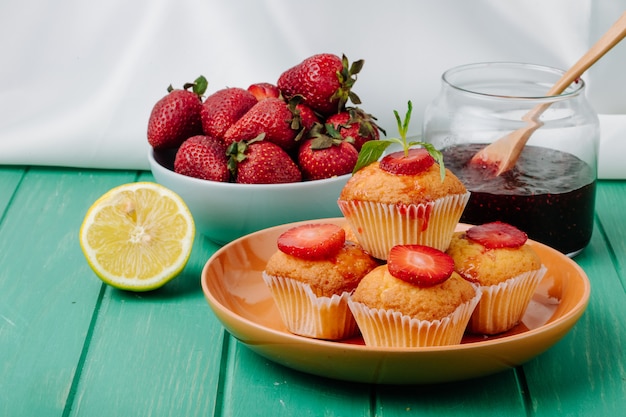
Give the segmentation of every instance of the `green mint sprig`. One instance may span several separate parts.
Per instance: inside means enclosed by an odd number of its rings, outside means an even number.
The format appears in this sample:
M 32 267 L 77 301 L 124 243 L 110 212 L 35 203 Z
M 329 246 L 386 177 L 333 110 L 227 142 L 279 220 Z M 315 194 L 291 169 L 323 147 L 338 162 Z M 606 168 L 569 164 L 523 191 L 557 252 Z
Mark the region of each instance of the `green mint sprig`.
M 407 136 L 412 110 L 412 103 L 409 99 L 408 108 L 404 120 L 401 119 L 398 112 L 394 109 L 394 114 L 397 122 L 399 137 L 368 141 L 364 143 L 359 154 L 356 165 L 353 170 L 353 174 L 364 167 L 378 160 L 389 146 L 394 143 L 401 145 L 406 156 L 408 156 L 409 149 L 414 146 L 423 146 L 435 160 L 439 164 L 441 180 L 443 181 L 445 177 L 445 168 L 443 158 L 443 154 L 432 145 L 432 144 L 420 141 L 407 141 Z

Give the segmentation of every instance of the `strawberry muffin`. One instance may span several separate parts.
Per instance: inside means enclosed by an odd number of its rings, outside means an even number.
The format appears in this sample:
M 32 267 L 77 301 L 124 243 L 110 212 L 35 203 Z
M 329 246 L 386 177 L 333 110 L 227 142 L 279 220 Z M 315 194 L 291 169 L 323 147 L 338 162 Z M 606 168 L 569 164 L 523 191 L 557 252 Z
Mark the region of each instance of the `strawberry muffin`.
M 420 245 L 397 245 L 390 250 L 387 264 L 377 267 L 363 278 L 350 298 L 349 304 L 367 346 L 380 347 L 425 347 L 457 344 L 461 342 L 468 321 L 481 296 L 479 288 L 459 276 L 454 270 L 454 262 L 447 254 L 434 248 Z
M 379 259 L 385 260 L 392 246 L 403 244 L 419 244 L 445 250 L 469 198 L 469 193 L 459 179 L 448 169 L 443 176 L 440 166 L 425 148 L 410 148 L 407 152 L 401 151 L 388 154 L 379 161 L 374 162 L 357 171 L 350 179 L 343 188 L 338 201 L 339 208 L 353 229 L 359 242 L 368 253 Z
M 378 265 L 377 261 L 371 257 L 356 243 L 346 239 L 346 234 L 343 228 L 334 224 L 322 224 L 306 223 L 289 229 L 277 238 L 278 250 L 269 258 L 262 276 L 270 290 L 278 308 L 282 319 L 290 332 L 307 337 L 331 340 L 338 340 L 355 335 L 358 330 L 347 303 L 350 294 L 366 274 Z
M 447 252 L 454 261 L 456 271 L 468 281 L 479 285 L 483 294 L 479 304 L 471 317 L 468 330 L 473 333 L 490 335 L 508 331 L 520 322 L 534 292 L 546 270 L 537 254 L 527 242 L 527 235 L 513 226 L 500 222 L 494 222 L 472 227 L 465 231 L 454 234 Z

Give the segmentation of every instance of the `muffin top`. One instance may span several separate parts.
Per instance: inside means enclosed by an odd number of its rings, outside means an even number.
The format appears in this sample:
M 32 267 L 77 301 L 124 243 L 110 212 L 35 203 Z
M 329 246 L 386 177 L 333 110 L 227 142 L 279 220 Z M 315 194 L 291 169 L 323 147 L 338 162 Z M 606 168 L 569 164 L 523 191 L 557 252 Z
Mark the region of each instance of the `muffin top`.
M 446 174 L 443 182 L 441 179 L 439 165 L 434 164 L 424 171 L 414 175 L 403 175 L 393 174 L 381 169 L 377 161 L 356 172 L 349 180 L 342 190 L 339 200 L 348 200 L 371 201 L 389 204 L 417 204 L 426 203 L 451 194 L 464 194 L 467 190 L 460 180 L 450 171 L 446 169 Z
M 442 319 L 455 311 L 458 306 L 472 299 L 476 294 L 476 289 L 467 281 L 454 272 L 448 279 L 441 283 L 433 286 L 421 287 L 394 277 L 388 270 L 387 265 L 381 265 L 370 272 L 363 278 L 352 296 L 353 301 L 362 303 L 371 308 L 386 309 L 397 311 L 416 319 L 423 320 L 431 320 Z
M 265 272 L 274 276 L 294 279 L 309 284 L 316 295 L 329 297 L 333 295 L 354 290 L 364 275 L 377 266 L 378 262 L 371 257 L 356 243 L 346 240 L 340 251 L 327 259 L 315 260 L 308 260 L 289 255 L 279 250 L 272 255 L 266 265 Z
M 525 244 L 516 248 L 500 248 L 490 249 L 466 237 L 466 232 L 455 232 L 447 252 L 453 258 L 455 265 L 455 270 L 462 276 L 468 280 L 486 286 L 498 284 L 522 273 L 541 268 L 541 262 L 539 257 L 529 244 Z

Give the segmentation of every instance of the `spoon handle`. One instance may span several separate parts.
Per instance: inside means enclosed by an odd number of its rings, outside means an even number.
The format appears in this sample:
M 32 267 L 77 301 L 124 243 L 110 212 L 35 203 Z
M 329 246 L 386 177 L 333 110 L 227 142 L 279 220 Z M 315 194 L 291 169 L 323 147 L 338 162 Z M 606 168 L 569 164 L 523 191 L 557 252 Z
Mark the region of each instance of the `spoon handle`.
M 626 11 L 609 29 L 573 66 L 569 68 L 557 82 L 552 87 L 546 95 L 551 96 L 560 94 L 570 85 L 580 77 L 583 73 L 626 36 Z M 523 119 L 536 121 L 549 105 L 542 104 L 532 109 Z

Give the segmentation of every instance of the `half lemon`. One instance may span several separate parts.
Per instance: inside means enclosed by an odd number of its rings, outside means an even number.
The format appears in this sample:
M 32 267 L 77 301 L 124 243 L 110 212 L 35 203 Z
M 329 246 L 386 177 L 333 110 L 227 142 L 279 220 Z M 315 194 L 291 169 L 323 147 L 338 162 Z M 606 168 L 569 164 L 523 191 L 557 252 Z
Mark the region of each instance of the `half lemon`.
M 146 291 L 159 288 L 179 274 L 187 263 L 193 244 L 195 229 L 192 215 L 181 197 L 164 186 L 150 182 L 138 182 L 121 185 L 110 190 L 94 202 L 87 212 L 80 229 L 79 239 L 82 250 L 90 266 L 103 282 L 117 288 L 133 291 Z

